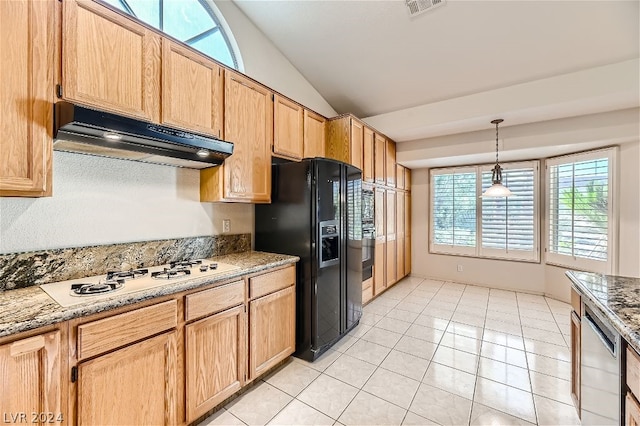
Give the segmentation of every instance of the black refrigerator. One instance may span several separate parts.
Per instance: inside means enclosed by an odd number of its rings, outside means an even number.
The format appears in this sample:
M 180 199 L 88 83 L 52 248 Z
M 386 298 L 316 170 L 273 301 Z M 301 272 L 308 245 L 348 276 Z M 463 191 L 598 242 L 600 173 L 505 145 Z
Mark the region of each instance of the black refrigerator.
M 255 250 L 300 256 L 300 260 L 297 264 L 296 313 L 296 356 L 311 361 L 316 359 L 358 323 L 362 313 L 362 185 L 361 170 L 345 163 L 326 159 L 317 158 L 272 165 L 272 182 L 271 203 L 255 205 Z

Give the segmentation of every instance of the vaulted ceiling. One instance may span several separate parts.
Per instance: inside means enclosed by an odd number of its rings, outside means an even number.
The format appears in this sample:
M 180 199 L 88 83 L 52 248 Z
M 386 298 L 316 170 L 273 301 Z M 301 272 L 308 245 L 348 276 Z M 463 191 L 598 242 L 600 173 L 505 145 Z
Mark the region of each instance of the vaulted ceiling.
M 418 112 L 423 108 L 462 99 L 476 99 L 480 95 L 490 104 L 492 98 L 488 94 L 526 83 L 634 59 L 640 56 L 639 1 L 464 1 L 448 0 L 444 5 L 411 18 L 403 0 L 359 1 L 317 1 L 313 0 L 273 1 L 233 0 L 238 6 L 339 113 L 350 112 L 362 118 L 369 117 L 376 127 L 400 142 L 451 133 L 453 128 L 468 118 L 445 117 L 439 122 L 408 130 L 409 124 L 399 125 L 400 119 L 413 116 L 416 123 L 424 121 Z M 472 116 L 488 128 L 486 118 L 496 113 L 489 105 L 487 111 Z M 626 101 L 602 109 L 629 108 L 638 102 L 626 95 Z M 464 131 L 477 130 L 477 126 L 457 126 Z M 519 97 L 517 90 L 509 96 Z M 452 129 L 435 131 L 444 126 Z M 538 90 L 533 85 L 530 93 Z

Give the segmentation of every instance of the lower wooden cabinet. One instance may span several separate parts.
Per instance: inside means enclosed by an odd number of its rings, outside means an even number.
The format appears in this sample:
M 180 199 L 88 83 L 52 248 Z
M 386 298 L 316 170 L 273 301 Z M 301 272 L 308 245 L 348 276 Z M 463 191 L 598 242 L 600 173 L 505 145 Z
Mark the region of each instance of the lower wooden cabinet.
M 363 305 L 367 303 L 372 299 L 373 295 L 373 284 L 374 278 L 372 277 L 362 282 L 362 303 Z
M 78 378 L 77 389 L 77 412 L 76 423 L 89 425 L 176 424 L 178 355 L 176 345 L 176 331 L 157 336 L 78 364 L 77 369 Z
M 244 377 L 246 369 L 246 323 L 247 315 L 243 304 L 185 326 L 186 413 L 187 422 L 192 422 L 240 389 L 244 384 Z
M 250 345 L 249 350 L 250 354 L 249 365 L 249 379 L 252 380 L 266 371 L 290 355 L 295 351 L 295 286 L 289 287 L 256 299 L 249 302 L 249 337 Z
M 386 242 L 380 241 L 380 237 L 376 237 L 376 241 L 374 251 L 374 272 L 373 295 L 376 296 L 385 290 L 387 286 L 386 275 Z M 385 238 L 383 235 L 381 239 Z
M 571 383 L 571 395 L 578 413 L 580 417 L 581 401 L 581 390 L 580 392 L 581 380 L 580 368 L 581 360 L 581 320 L 574 310 L 571 313 L 571 358 L 572 362 Z
M 240 390 L 249 382 L 266 373 L 295 351 L 296 280 L 295 265 L 289 265 L 213 287 L 162 297 L 159 302 L 148 301 L 112 312 L 104 312 L 17 335 L 0 338 L 0 413 L 7 413 L 6 420 L 16 423 L 62 423 L 84 425 L 132 425 L 163 424 L 168 425 L 193 423 Z M 20 416 L 23 412 L 27 417 L 11 418 L 11 414 Z M 31 418 L 31 413 L 43 413 Z
M 0 406 L 4 423 L 53 423 L 60 424 L 67 421 L 63 408 L 63 391 L 61 369 L 62 362 L 61 349 L 61 332 L 57 330 L 0 345 Z
M 627 393 L 625 400 L 625 419 L 624 424 L 628 426 L 636 426 L 640 425 L 640 406 L 635 398 L 631 393 Z

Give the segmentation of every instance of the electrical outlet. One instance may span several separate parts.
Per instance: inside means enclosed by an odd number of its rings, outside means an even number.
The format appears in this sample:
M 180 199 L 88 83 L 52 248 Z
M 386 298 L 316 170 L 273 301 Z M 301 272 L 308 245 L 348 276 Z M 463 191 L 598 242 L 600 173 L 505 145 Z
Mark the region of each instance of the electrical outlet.
M 462 272 L 463 270 L 463 266 L 460 264 L 457 265 L 457 270 L 458 272 Z
M 222 224 L 222 231 L 223 233 L 227 233 L 230 232 L 230 219 L 223 219 Z

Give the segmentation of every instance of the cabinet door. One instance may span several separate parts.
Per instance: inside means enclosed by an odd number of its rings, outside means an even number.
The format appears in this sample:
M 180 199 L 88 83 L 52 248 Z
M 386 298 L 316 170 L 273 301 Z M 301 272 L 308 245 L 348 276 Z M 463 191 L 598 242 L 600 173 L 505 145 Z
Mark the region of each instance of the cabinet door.
M 192 422 L 240 389 L 244 383 L 244 379 L 246 360 L 246 320 L 245 305 L 236 307 L 196 322 L 185 327 L 186 375 L 186 403 L 187 421 Z
M 364 127 L 363 134 L 363 181 L 368 182 L 373 182 L 374 180 L 374 131 L 367 127 Z
M 61 420 L 67 420 L 62 414 L 62 407 L 60 339 L 60 330 L 20 340 L 0 346 L 0 401 L 5 423 L 10 419 L 10 415 L 26 414 L 26 419 L 14 419 L 13 423 L 32 423 L 32 413 L 52 413 L 54 422 L 60 424 Z M 44 419 L 38 418 L 42 423 Z
M 0 141 L 0 196 L 37 196 L 50 195 L 51 187 L 52 128 L 53 114 L 52 110 L 54 67 L 56 2 L 48 1 L 13 0 L 0 2 L 0 52 L 2 52 L 2 90 L 0 90 L 0 103 L 2 110 L 0 117 L 0 130 L 2 134 Z
M 581 401 L 581 394 L 580 390 L 581 382 L 580 368 L 581 362 L 581 321 L 575 311 L 571 311 L 571 352 L 572 362 L 571 385 L 571 395 L 578 413 L 580 417 Z
M 386 276 L 387 286 L 388 286 L 397 281 L 396 268 L 396 249 L 397 245 L 396 238 L 396 191 L 386 190 L 386 207 L 385 211 L 386 217 L 386 240 L 387 244 L 386 249 Z
M 405 229 L 405 239 L 404 262 L 405 260 L 404 273 L 405 275 L 409 275 L 411 271 L 411 194 L 407 192 L 404 195 L 405 202 L 404 209 L 405 217 L 404 221 Z
M 405 236 L 405 241 L 404 260 L 405 264 L 404 269 L 405 276 L 410 274 L 411 270 L 411 237 L 409 236 Z
M 223 112 L 223 75 L 222 68 L 212 61 L 169 39 L 162 39 L 162 123 L 222 138 Z
M 399 164 L 396 164 L 396 188 L 402 190 L 406 189 L 405 184 L 405 178 L 404 167 Z
M 405 194 L 401 192 L 396 192 L 396 239 L 397 243 L 396 248 L 396 279 L 399 280 L 405 276 L 405 223 Z
M 200 188 L 202 201 L 269 202 L 271 189 L 271 144 L 273 140 L 273 105 L 271 91 L 236 73 L 225 71 L 225 97 L 224 130 L 225 139 L 234 143 L 234 153 L 226 159 L 223 165 L 202 170 Z
M 91 106 L 140 118 L 148 121 L 159 122 L 160 76 L 160 35 L 133 20 L 114 12 L 94 1 L 82 0 L 65 0 L 63 4 L 62 77 L 64 98 Z
M 377 295 L 383 291 L 386 287 L 387 280 L 386 273 L 386 236 L 385 232 L 386 226 L 385 217 L 385 205 L 386 203 L 385 190 L 376 187 L 375 192 L 375 202 L 374 206 L 375 212 L 375 220 L 376 238 L 374 256 L 374 295 Z
M 304 109 L 304 151 L 303 158 L 325 157 L 325 118 L 311 111 Z
M 115 425 L 152 424 L 176 424 L 177 392 L 176 384 L 177 364 L 176 332 L 159 335 L 124 348 L 79 364 L 78 369 L 77 398 L 77 423 L 90 425 L 101 424 Z
M 411 169 L 407 168 L 404 168 L 404 186 L 407 191 L 410 191 L 411 189 Z
M 364 127 L 362 123 L 352 118 L 350 119 L 351 123 L 350 130 L 351 134 L 350 141 L 350 164 L 360 169 L 364 168 L 363 167 L 363 129 Z
M 287 288 L 254 300 L 250 302 L 249 323 L 250 356 L 249 371 L 251 381 L 290 355 L 295 351 L 295 285 Z
M 386 160 L 386 139 L 380 135 L 376 133 L 375 136 L 375 172 L 374 170 L 375 177 L 375 181 L 377 184 L 386 185 L 386 176 L 385 172 Z
M 304 118 L 303 107 L 279 95 L 275 95 L 274 100 L 274 124 L 273 147 L 273 153 L 297 160 L 302 159 L 303 155 L 303 122 Z
M 385 170 L 386 174 L 386 185 L 388 186 L 395 187 L 396 183 L 396 149 L 395 142 L 388 140 L 386 142 L 386 166 Z
M 350 140 L 351 136 L 351 117 L 347 115 L 348 116 L 341 116 L 328 121 L 326 127 L 326 140 L 325 153 L 327 158 L 348 163 L 350 162 L 350 154 L 351 144 Z
M 627 426 L 636 426 L 640 425 L 640 406 L 632 394 L 628 392 L 625 399 L 625 419 L 624 424 Z

